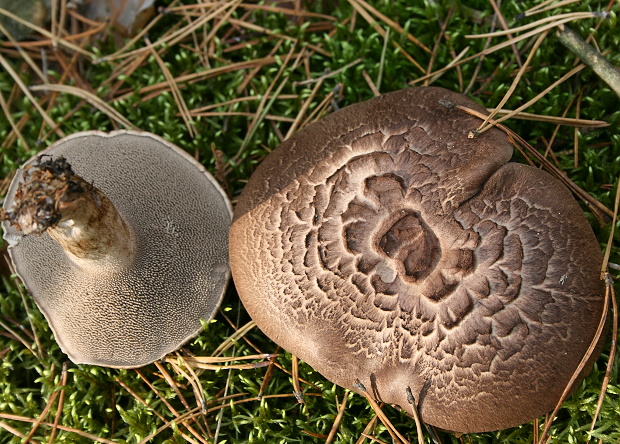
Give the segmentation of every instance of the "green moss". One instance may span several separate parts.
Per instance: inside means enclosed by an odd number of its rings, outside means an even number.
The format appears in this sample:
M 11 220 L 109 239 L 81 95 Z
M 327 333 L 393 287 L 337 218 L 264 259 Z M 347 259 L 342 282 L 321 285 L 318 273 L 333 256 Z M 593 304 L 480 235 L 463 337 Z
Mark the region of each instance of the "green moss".
M 383 62 L 384 38 L 358 14 L 353 27 L 349 21 L 354 11 L 349 1 L 306 2 L 311 10 L 335 17 L 332 29 L 316 28 L 323 18 L 293 19 L 280 13 L 253 10 L 246 17 L 240 8 L 232 17 L 259 25 L 273 34 L 290 36 L 274 51 L 279 39 L 254 30 L 224 26 L 216 34 L 206 67 L 191 38 L 172 47 L 158 48 L 167 68 L 176 77 L 266 57 L 273 52 L 277 60 L 262 66 L 242 89 L 251 69 L 237 70 L 178 84 L 189 110 L 251 96 L 258 98 L 212 108 L 211 112 L 251 113 L 247 115 L 196 116 L 191 120 L 198 136 L 191 138 L 171 92 L 148 92 L 149 88 L 167 80 L 151 54 L 128 76 L 113 78 L 121 61 L 92 63 L 83 59 L 76 68 L 89 88 L 140 129 L 158 134 L 196 155 L 206 167 L 217 175 L 213 146 L 220 154 L 226 173 L 224 178 L 235 199 L 257 165 L 286 135 L 292 122 L 271 120 L 270 115 L 294 119 L 316 85 L 295 83 L 307 80 L 306 68 L 313 79 L 339 71 L 324 79 L 306 113 L 308 117 L 329 94 L 335 91 L 334 102 L 339 108 L 374 96 L 364 74 L 375 83 L 382 72 L 381 93 L 401 89 L 424 74 L 401 51 L 426 68 L 431 55 L 409 40 L 406 34 L 390 29 Z M 0 327 L 0 412 L 37 419 L 61 383 L 63 363 L 69 366 L 59 424 L 117 442 L 137 443 L 164 424 L 155 412 L 170 422 L 187 407 L 153 364 L 140 371 L 159 393 L 155 393 L 135 371 L 106 369 L 69 363 L 55 342 L 51 331 L 29 296 L 30 315 L 26 312 L 15 280 L 5 276 L 0 291 L 1 319 L 42 357 L 34 356 L 22 342 Z M 218 443 L 321 443 L 330 431 L 340 403 L 346 395 L 348 404 L 334 442 L 355 443 L 374 414 L 366 400 L 328 382 L 302 362 L 299 375 L 313 385 L 301 384 L 307 394 L 303 405 L 295 401 L 290 375 L 276 368 L 264 391 L 265 398 L 257 400 L 267 367 L 245 370 L 198 371 L 208 410 L 224 404 L 224 408 L 199 415 L 191 427 L 208 429 L 212 440 L 218 429 Z M 528 112 L 560 117 L 570 105 L 567 117 L 575 117 L 574 99 L 582 95 L 580 118 L 606 120 L 610 127 L 579 131 L 579 166 L 573 167 L 573 127 L 560 127 L 553 148 L 561 168 L 578 184 L 607 206 L 612 208 L 620 170 L 620 103 L 617 96 L 587 68 L 534 104 Z M 432 49 L 450 9 L 452 14 L 443 39 L 437 45 L 433 67 L 438 70 L 469 45 L 466 57 L 484 48 L 486 39 L 468 40 L 465 35 L 488 32 L 493 13 L 487 1 L 470 2 L 387 0 L 371 2 L 374 7 Z M 594 370 L 564 405 L 551 430 L 554 443 L 585 442 L 588 436 L 608 444 L 620 441 L 620 388 L 618 384 L 618 362 L 614 366 L 610 385 L 594 432 L 588 433 L 609 352 L 609 339 Z M 25 160 L 57 139 L 25 95 L 16 90 L 13 80 L 3 69 L 0 73 L 0 91 L 5 99 L 13 96 L 10 108 L 14 122 L 29 116 L 20 130 L 31 149 L 27 150 L 19 139 L 3 148 L 0 157 L 0 176 L 6 179 Z M 480 65 L 470 96 L 486 106 L 496 106 L 508 89 L 519 66 L 510 47 L 459 66 L 465 88 Z M 549 33 L 506 107 L 515 108 L 537 94 L 572 68 L 574 57 Z M 59 93 L 48 113 L 65 134 L 92 129 L 111 131 L 118 126 L 103 113 L 78 97 Z M 186 349 L 205 357 L 235 331 L 220 313 Z M 510 27 L 562 12 L 603 10 L 608 2 L 586 1 L 515 22 L 514 17 L 535 2 L 503 2 L 502 11 Z M 617 6 L 594 34 L 597 43 L 612 63 L 620 66 Z M 532 424 L 511 429 L 467 436 L 464 443 L 531 443 Z M 555 124 L 514 120 L 507 124 L 541 151 L 555 130 Z M 276 352 L 277 346 L 255 329 L 224 354 L 231 356 Z M 231 287 L 221 310 L 240 326 L 250 321 Z M 179 443 L 192 434 L 178 421 L 155 436 L 152 442 Z M 412 442 L 416 441 L 413 422 L 395 409 L 384 408 L 391 421 Z M 183 18 L 169 13 L 148 34 L 153 43 Z M 27 84 L 41 83 L 18 57 L 2 53 Z M 198 405 L 191 384 L 168 368 L 190 408 Z M 458 71 L 452 68 L 432 84 L 458 91 L 460 82 Z M 88 47 L 100 58 L 118 50 L 113 37 Z M 601 244 L 606 244 L 610 226 L 601 226 L 584 206 Z M 596 19 L 571 22 L 571 27 L 584 37 L 595 27 Z M 57 430 L 56 442 L 92 442 L 72 432 Z M 31 423 L 4 418 L 0 420 L 27 436 Z M 47 73 L 52 83 L 59 82 L 65 70 L 52 62 Z M 52 428 L 40 424 L 32 439 L 45 442 Z M 620 223 L 610 261 L 620 264 Z M 379 423 L 371 433 L 379 439 L 390 443 L 388 431 Z M 9 120 L 0 118 L 0 142 L 11 135 Z M 15 435 L 2 429 L 0 443 L 21 442 Z M 290 371 L 291 355 L 281 352 L 277 362 Z M 528 56 L 529 46 L 527 40 L 516 45 L 522 60 Z M 264 94 L 278 94 L 277 98 L 264 100 L 260 120 L 254 121 Z M 57 397 L 44 421 L 53 422 L 58 404 Z M 463 442 L 454 436 L 439 432 L 443 443 Z M 293 64 L 299 51 L 307 51 L 307 63 Z M 290 53 L 294 54 L 274 85 L 274 79 Z M 244 41 L 248 44 L 232 52 L 227 49 Z M 128 386 L 148 407 L 125 390 Z M 141 39 L 131 50 L 146 45 Z M 30 335 L 38 336 L 41 350 Z M 316 45 L 328 53 L 313 52 Z M 384 31 L 389 26 L 378 20 Z M 504 40 L 496 37 L 490 45 Z M 119 91 L 114 85 L 122 79 Z

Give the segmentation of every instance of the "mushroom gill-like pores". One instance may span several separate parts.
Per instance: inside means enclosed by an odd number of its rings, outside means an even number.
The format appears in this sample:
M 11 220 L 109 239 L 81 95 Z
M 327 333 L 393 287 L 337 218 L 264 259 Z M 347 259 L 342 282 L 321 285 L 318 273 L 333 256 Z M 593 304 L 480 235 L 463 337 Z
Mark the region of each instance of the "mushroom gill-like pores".
M 72 135 L 57 142 L 27 162 L 17 173 L 8 191 L 4 205 L 4 238 L 17 273 L 46 317 L 61 348 L 74 362 L 124 368 L 146 365 L 177 349 L 201 330 L 201 320 L 209 320 L 218 308 L 229 280 L 228 251 L 228 232 L 232 215 L 230 203 L 222 189 L 202 165 L 178 147 L 152 134 L 132 131 L 101 132 L 90 131 Z
M 414 415 L 411 394 L 423 422 L 455 432 L 483 432 L 523 424 L 553 409 L 595 335 L 604 306 L 604 290 L 599 274 L 602 256 L 596 239 L 577 202 L 562 185 L 543 170 L 511 162 L 512 147 L 504 133 L 494 128 L 471 140 L 467 134 L 481 122 L 460 110 L 440 105 L 449 102 L 485 112 L 479 105 L 459 94 L 439 88 L 414 88 L 394 92 L 342 109 L 303 129 L 276 149 L 258 167 L 239 198 L 230 233 L 230 258 L 234 282 L 245 307 L 261 330 L 278 344 L 302 359 L 334 383 L 359 392 L 363 388 L 376 400 L 397 405 Z

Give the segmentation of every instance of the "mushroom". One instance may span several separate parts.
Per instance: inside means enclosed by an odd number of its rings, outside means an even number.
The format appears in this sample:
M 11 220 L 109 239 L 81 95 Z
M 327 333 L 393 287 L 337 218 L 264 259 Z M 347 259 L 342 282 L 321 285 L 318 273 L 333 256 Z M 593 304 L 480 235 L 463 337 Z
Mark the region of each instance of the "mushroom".
M 87 131 L 64 138 L 29 160 L 17 173 L 10 186 L 4 204 L 4 238 L 17 273 L 47 319 L 61 348 L 73 362 L 123 368 L 144 366 L 175 350 L 200 332 L 202 320 L 210 320 L 221 302 L 229 277 L 228 254 L 228 232 L 232 215 L 230 203 L 222 189 L 204 167 L 181 149 L 157 136 L 145 132 L 117 131 L 110 133 Z
M 234 281 L 246 310 L 269 338 L 306 362 L 332 382 L 358 392 L 365 391 L 376 400 L 395 405 L 439 428 L 462 433 L 490 431 L 525 423 L 553 409 L 595 335 L 604 307 L 604 288 L 598 274 L 603 259 L 596 239 L 580 208 L 567 189 L 547 173 L 532 167 L 509 162 L 513 149 L 504 132 L 494 128 L 471 140 L 467 135 L 480 121 L 464 112 L 440 105 L 446 101 L 485 112 L 483 108 L 462 95 L 439 88 L 407 88 L 344 108 L 303 129 L 272 152 L 256 170 L 239 198 L 230 233 L 230 262 Z

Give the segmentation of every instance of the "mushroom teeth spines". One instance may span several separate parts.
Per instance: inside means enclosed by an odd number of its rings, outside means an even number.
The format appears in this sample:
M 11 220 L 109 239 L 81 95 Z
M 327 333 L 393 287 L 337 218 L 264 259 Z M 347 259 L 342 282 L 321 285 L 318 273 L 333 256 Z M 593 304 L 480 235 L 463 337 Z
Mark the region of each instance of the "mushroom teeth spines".
M 7 222 L 2 223 L 16 270 L 49 322 L 60 346 L 74 362 L 115 367 L 138 367 L 154 361 L 173 351 L 200 332 L 202 319 L 209 320 L 219 307 L 229 278 L 227 234 L 232 215 L 230 204 L 223 190 L 196 160 L 176 146 L 152 134 L 132 131 L 103 132 L 91 131 L 72 135 L 59 141 L 44 151 L 53 161 L 64 155 L 77 174 L 103 191 L 130 228 L 133 243 L 126 238 L 118 242 L 130 252 L 130 259 L 117 266 L 101 267 L 99 261 L 90 261 L 91 267 L 75 261 L 47 232 L 39 236 L 25 236 Z M 4 206 L 10 208 L 29 164 L 37 163 L 34 157 L 17 174 L 9 189 Z
M 351 389 L 358 378 L 377 399 L 412 411 L 405 394 L 408 386 L 418 402 L 423 421 L 442 428 L 462 432 L 495 430 L 526 422 L 552 409 L 593 338 L 603 307 L 603 288 L 598 276 L 602 256 L 588 223 L 570 193 L 549 175 L 527 166 L 508 163 L 513 149 L 503 132 L 493 129 L 471 140 L 467 136 L 480 120 L 439 104 L 443 100 L 480 110 L 479 106 L 458 94 L 436 88 L 415 88 L 388 94 L 345 108 L 300 131 L 271 153 L 256 170 L 238 201 L 230 234 L 231 268 L 240 297 L 256 324 L 277 343 L 301 358 L 333 382 Z

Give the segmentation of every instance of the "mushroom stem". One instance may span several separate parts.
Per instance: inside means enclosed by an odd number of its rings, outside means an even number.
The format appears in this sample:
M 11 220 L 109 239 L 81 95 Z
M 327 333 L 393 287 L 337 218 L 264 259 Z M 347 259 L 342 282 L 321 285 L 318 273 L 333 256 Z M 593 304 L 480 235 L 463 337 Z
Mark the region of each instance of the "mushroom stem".
M 126 266 L 133 258 L 134 236 L 112 203 L 103 192 L 74 173 L 71 166 L 63 156 L 52 160 L 39 159 L 37 165 L 24 172 L 24 182 L 18 187 L 11 209 L 2 213 L 2 219 L 7 220 L 22 233 L 40 235 L 46 231 L 59 244 L 70 258 L 80 267 L 94 266 L 111 270 Z

